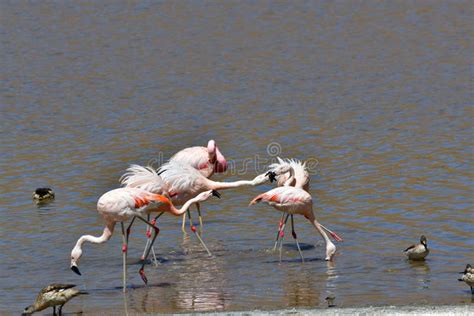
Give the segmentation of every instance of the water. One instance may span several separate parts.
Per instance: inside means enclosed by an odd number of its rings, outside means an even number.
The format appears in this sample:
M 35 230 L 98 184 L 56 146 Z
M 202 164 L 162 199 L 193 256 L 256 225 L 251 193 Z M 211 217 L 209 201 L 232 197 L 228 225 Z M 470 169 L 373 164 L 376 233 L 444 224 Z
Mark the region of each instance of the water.
M 4 2 L 0 3 L 1 156 L 0 309 L 3 313 L 17 313 L 33 301 L 40 288 L 52 282 L 72 282 L 92 294 L 71 300 L 65 311 L 90 313 L 222 311 L 326 306 L 325 297 L 332 292 L 339 307 L 420 304 L 471 304 L 467 286 L 455 280 L 466 263 L 474 261 L 472 78 L 473 2 L 313 2 L 154 2 Z M 179 218 L 163 216 L 157 250 L 161 265 L 145 267 L 151 286 L 143 288 L 136 265 L 144 243 L 143 226 L 137 226 L 131 239 L 128 281 L 132 287 L 124 298 L 121 289 L 121 239 L 118 233 L 106 245 L 86 245 L 81 265 L 82 278 L 69 271 L 69 253 L 80 234 L 100 234 L 104 225 L 94 208 L 99 195 L 117 186 L 119 177 L 129 163 L 154 163 L 187 146 L 204 144 L 215 137 L 223 153 L 239 169 L 257 154 L 262 164 L 268 159 L 267 146 L 276 141 L 273 154 L 312 160 L 311 190 L 318 219 L 344 237 L 333 264 L 325 262 L 321 240 L 304 218 L 297 218 L 296 225 L 307 262 L 302 265 L 288 233 L 281 265 L 271 249 L 280 213 L 267 206 L 247 207 L 249 201 L 272 185 L 221 192 L 224 198 L 204 203 L 205 239 L 215 258 L 208 258 L 194 237 L 183 241 Z M 431 253 L 425 263 L 408 263 L 400 252 L 423 234 L 427 235 Z M 30 198 L 34 188 L 50 185 L 56 192 L 55 202 L 37 207 Z M 230 173 L 215 177 L 218 181 L 251 178 L 257 173 L 252 162 L 245 174 Z

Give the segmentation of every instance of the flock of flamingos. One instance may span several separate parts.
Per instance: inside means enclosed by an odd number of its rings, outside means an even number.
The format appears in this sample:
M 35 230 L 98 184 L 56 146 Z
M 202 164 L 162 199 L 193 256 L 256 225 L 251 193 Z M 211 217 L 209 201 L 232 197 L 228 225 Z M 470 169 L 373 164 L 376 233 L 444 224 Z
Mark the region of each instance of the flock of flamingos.
M 326 231 L 337 241 L 342 241 L 341 237 L 318 222 L 313 212 L 312 198 L 308 192 L 310 176 L 304 164 L 296 160 L 283 160 L 278 157 L 278 162 L 270 165 L 268 171 L 257 176 L 252 180 L 243 180 L 232 182 L 219 182 L 209 179 L 213 174 L 227 171 L 227 163 L 214 140 L 210 140 L 206 147 L 194 147 L 186 148 L 173 155 L 170 160 L 155 170 L 150 167 L 131 165 L 120 179 L 122 187 L 107 192 L 100 197 L 96 208 L 105 221 L 105 227 L 101 236 L 82 235 L 77 241 L 71 253 L 71 270 L 80 275 L 78 263 L 82 255 L 82 247 L 85 242 L 98 244 L 107 242 L 112 236 L 116 223 L 120 222 L 123 241 L 123 290 L 126 291 L 126 262 L 130 229 L 136 219 L 146 223 L 148 240 L 142 258 L 142 264 L 139 273 L 143 281 L 147 283 L 144 267 L 151 252 L 155 260 L 153 245 L 159 233 L 156 221 L 164 213 L 170 213 L 177 216 L 183 215 L 182 231 L 185 232 L 186 213 L 190 221 L 190 228 L 199 240 L 206 251 L 210 252 L 192 222 L 189 210 L 191 205 L 195 204 L 198 212 L 200 227 L 202 233 L 202 221 L 200 204 L 213 196 L 220 197 L 218 190 L 230 189 L 245 186 L 255 186 L 270 182 L 277 181 L 277 187 L 254 198 L 249 205 L 262 202 L 272 206 L 283 213 L 280 222 L 275 244 L 280 243 L 280 259 L 281 257 L 281 245 L 287 220 L 291 217 L 292 235 L 295 240 L 302 260 L 304 261 L 295 232 L 293 214 L 299 214 L 305 216 L 324 239 L 326 244 L 326 260 L 332 260 L 336 251 L 336 247 L 329 238 Z M 150 219 L 151 213 L 158 213 L 154 218 Z M 130 221 L 129 225 L 125 228 L 125 222 Z
M 123 241 L 122 249 L 123 255 L 123 291 L 126 292 L 126 264 L 129 238 L 131 226 L 137 219 L 147 224 L 147 242 L 142 257 L 142 263 L 139 273 L 143 281 L 147 284 L 144 267 L 151 252 L 156 264 L 156 259 L 153 245 L 159 233 L 156 220 L 164 213 L 170 213 L 176 216 L 183 216 L 182 229 L 185 233 L 186 213 L 189 219 L 191 230 L 199 240 L 204 249 L 211 255 L 201 236 L 203 224 L 201 214 L 200 204 L 213 196 L 220 197 L 218 190 L 230 189 L 245 186 L 255 186 L 270 182 L 276 181 L 277 187 L 267 192 L 260 194 L 250 201 L 250 205 L 262 202 L 272 206 L 282 213 L 277 232 L 274 249 L 279 245 L 281 262 L 283 236 L 289 218 L 293 236 L 302 261 L 304 260 L 294 227 L 294 214 L 303 215 L 314 227 L 324 240 L 326 245 L 325 261 L 333 260 L 336 250 L 327 233 L 337 242 L 343 241 L 341 237 L 318 222 L 314 216 L 312 198 L 308 191 L 310 178 L 304 162 L 293 159 L 280 159 L 269 166 L 267 172 L 257 176 L 252 180 L 243 180 L 232 182 L 219 182 L 209 179 L 213 174 L 225 172 L 228 164 L 213 139 L 204 147 L 194 147 L 186 148 L 173 155 L 170 160 L 155 170 L 150 167 L 131 165 L 120 179 L 121 187 L 107 192 L 100 197 L 97 204 L 98 211 L 105 221 L 105 227 L 101 236 L 82 235 L 77 241 L 71 253 L 71 270 L 80 275 L 78 264 L 81 257 L 83 244 L 87 242 L 98 244 L 105 243 L 111 238 L 117 222 L 120 222 Z M 59 306 L 59 314 L 66 301 L 82 293 L 69 284 L 51 284 L 40 292 L 35 303 L 25 309 L 24 313 L 28 314 L 51 307 Z M 429 253 L 426 237 L 421 235 L 420 244 L 409 246 L 404 253 L 412 260 L 423 260 Z M 467 282 L 474 295 L 474 270 L 468 264 L 459 281 Z M 192 204 L 196 204 L 199 220 L 199 233 L 193 224 L 189 210 Z M 54 197 L 51 189 L 38 189 L 36 193 Z M 154 213 L 158 214 L 152 220 L 150 216 Z M 124 224 L 129 221 L 127 228 Z

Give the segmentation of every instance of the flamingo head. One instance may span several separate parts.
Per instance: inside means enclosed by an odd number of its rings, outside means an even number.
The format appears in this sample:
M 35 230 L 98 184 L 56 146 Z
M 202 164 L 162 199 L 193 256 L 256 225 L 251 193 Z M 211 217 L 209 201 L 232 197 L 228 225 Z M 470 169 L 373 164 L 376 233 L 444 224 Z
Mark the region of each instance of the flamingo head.
M 72 271 L 79 275 L 81 275 L 77 265 L 79 261 L 81 256 L 82 256 L 82 252 L 81 248 L 76 246 L 72 251 L 71 254 L 71 262 L 70 267 Z
M 201 202 L 205 201 L 211 197 L 212 196 L 216 196 L 214 197 L 220 198 L 220 193 L 215 190 L 211 190 L 203 192 L 196 196 L 195 200 L 197 201 L 195 202 Z
M 213 163 L 214 163 L 214 172 L 218 173 L 222 173 L 226 171 L 227 169 L 227 162 L 225 158 L 222 153 L 221 153 L 214 140 L 210 140 L 207 147 L 209 156 L 209 160 Z
M 326 245 L 326 256 L 325 260 L 328 261 L 332 261 L 334 256 L 336 252 L 336 246 L 330 241 L 328 241 Z
M 282 187 L 284 183 L 290 178 L 291 174 L 292 168 L 289 164 L 285 163 L 281 163 L 281 164 L 270 171 L 273 173 L 273 179 L 277 181 L 277 185 Z

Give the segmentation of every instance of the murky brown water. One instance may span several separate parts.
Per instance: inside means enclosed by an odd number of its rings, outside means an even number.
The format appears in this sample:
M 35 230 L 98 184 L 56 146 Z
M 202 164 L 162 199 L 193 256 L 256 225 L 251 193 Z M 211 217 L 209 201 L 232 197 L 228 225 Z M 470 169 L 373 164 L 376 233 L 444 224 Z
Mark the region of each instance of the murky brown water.
M 128 2 L 112 1 L 47 3 L 43 2 L 0 1 L 1 206 L 0 229 L 0 311 L 17 313 L 32 302 L 38 290 L 50 282 L 73 282 L 92 293 L 67 304 L 66 312 L 172 312 L 245 310 L 324 306 L 327 293 L 335 293 L 338 306 L 471 303 L 468 287 L 457 281 L 457 272 L 474 259 L 472 79 L 474 14 L 473 3 L 468 1 L 314 2 L 301 1 L 283 2 Z M 100 234 L 103 223 L 94 208 L 99 195 L 117 186 L 117 180 L 129 163 L 145 164 L 152 159 L 167 158 L 183 147 L 205 144 L 209 138 L 216 138 L 224 154 L 240 169 L 248 157 L 269 158 L 267 144 L 279 142 L 282 156 L 318 160 L 317 173 L 312 175 L 311 194 L 316 198 L 318 219 L 345 237 L 334 263 L 326 263 L 320 239 L 304 219 L 296 219 L 307 263 L 301 264 L 289 238 L 281 265 L 277 254 L 270 251 L 279 214 L 268 206 L 246 207 L 250 199 L 270 186 L 223 192 L 223 199 L 205 203 L 205 238 L 216 258 L 209 259 L 194 238 L 183 242 L 179 220 L 168 216 L 162 220 L 158 247 L 160 267 L 146 267 L 151 286 L 143 288 L 135 264 L 140 255 L 144 238 L 140 228 L 131 239 L 129 281 L 133 287 L 124 298 L 121 291 L 121 238 L 117 234 L 107 245 L 87 245 L 81 262 L 82 278 L 69 271 L 69 253 L 77 238 L 84 233 Z M 425 263 L 410 264 L 400 251 L 426 233 L 432 252 Z M 51 186 L 58 196 L 53 204 L 37 207 L 30 199 L 34 187 Z M 245 175 L 222 175 L 215 179 L 234 180 L 255 175 L 254 167 Z

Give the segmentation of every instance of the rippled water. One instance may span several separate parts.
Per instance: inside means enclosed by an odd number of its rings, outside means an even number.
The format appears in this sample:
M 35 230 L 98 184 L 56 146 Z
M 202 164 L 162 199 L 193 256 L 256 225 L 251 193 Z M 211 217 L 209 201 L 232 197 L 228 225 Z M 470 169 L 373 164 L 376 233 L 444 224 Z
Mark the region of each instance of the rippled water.
M 73 282 L 92 294 L 72 300 L 64 309 L 69 312 L 160 312 L 221 311 L 326 306 L 325 297 L 333 292 L 338 306 L 471 303 L 468 287 L 455 280 L 466 263 L 474 261 L 472 80 L 474 12 L 472 1 L 309 2 L 243 2 L 191 1 L 169 2 L 51 2 L 1 1 L 0 6 L 1 201 L 0 234 L 0 311 L 16 314 L 33 301 L 39 289 L 51 282 Z M 81 234 L 100 234 L 103 223 L 94 208 L 99 195 L 117 186 L 119 177 L 129 163 L 145 163 L 168 158 L 180 148 L 203 144 L 215 137 L 224 155 L 240 169 L 250 158 L 270 159 L 266 145 L 277 141 L 281 156 L 317 160 L 310 184 L 318 219 L 344 237 L 334 263 L 325 263 L 322 241 L 303 217 L 295 222 L 308 261 L 302 265 L 290 237 L 286 239 L 282 264 L 271 250 L 279 213 L 267 206 L 247 207 L 249 200 L 272 186 L 223 191 L 223 199 L 204 204 L 205 238 L 215 258 L 208 258 L 194 238 L 183 240 L 179 218 L 164 216 L 157 248 L 160 266 L 146 266 L 150 287 L 142 287 L 137 264 L 144 242 L 143 226 L 137 226 L 131 240 L 128 281 L 132 287 L 124 297 L 121 291 L 121 239 L 119 233 L 103 246 L 87 244 L 81 264 L 82 278 L 69 271 L 69 253 Z M 425 263 L 408 263 L 400 251 L 423 235 L 427 235 L 431 253 Z M 53 187 L 57 199 L 51 204 L 36 206 L 31 199 L 33 189 L 44 186 Z M 227 173 L 214 179 L 231 180 L 253 177 L 256 173 L 254 163 L 245 175 Z

